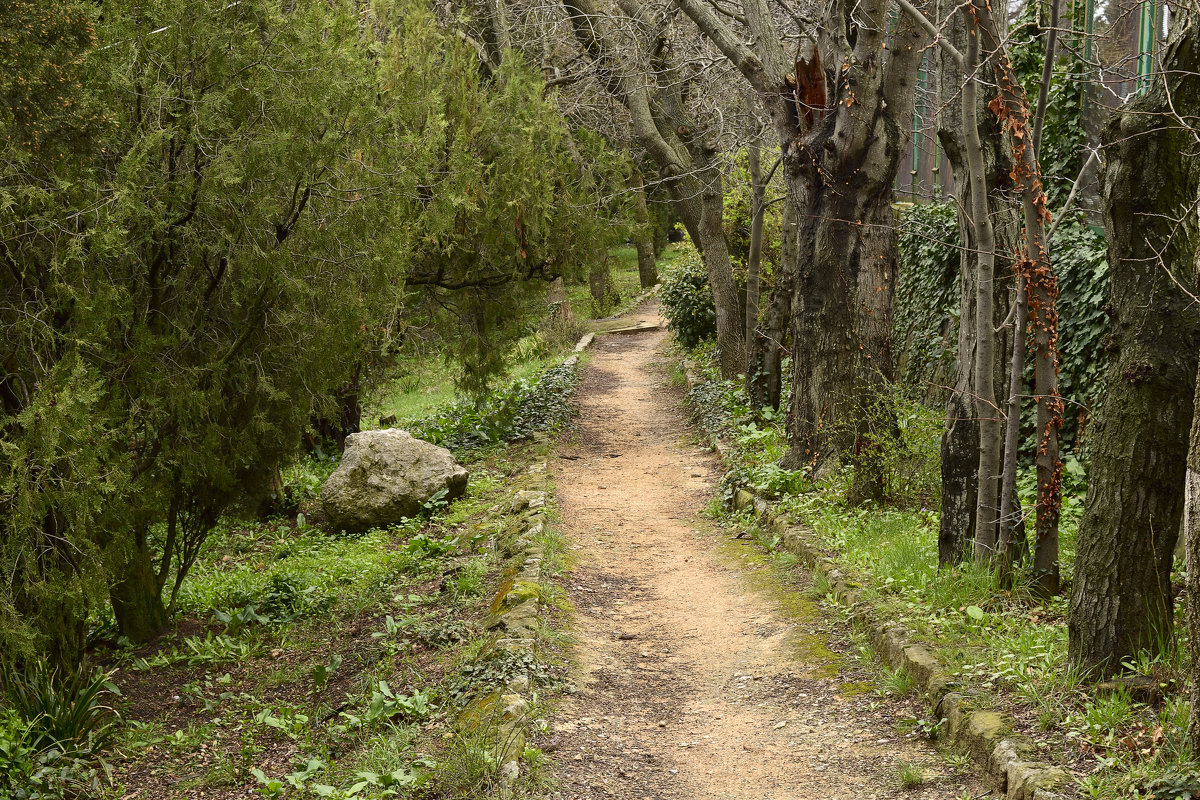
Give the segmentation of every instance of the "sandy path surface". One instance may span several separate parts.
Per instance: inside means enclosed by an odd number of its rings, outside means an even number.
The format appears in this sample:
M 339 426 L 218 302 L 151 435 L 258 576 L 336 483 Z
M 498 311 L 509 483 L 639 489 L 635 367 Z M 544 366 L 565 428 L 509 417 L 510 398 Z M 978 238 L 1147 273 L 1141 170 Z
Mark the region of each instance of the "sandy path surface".
M 561 800 L 604 798 L 715 800 L 843 800 L 896 797 L 957 798 L 983 795 L 975 780 L 951 773 L 927 745 L 900 732 L 897 723 L 914 712 L 863 689 L 851 660 L 837 655 L 852 648 L 839 626 L 796 591 L 781 595 L 759 547 L 732 538 L 701 515 L 719 480 L 718 463 L 690 439 L 678 390 L 669 387 L 666 332 L 601 336 L 582 375 L 577 433 L 563 445 L 554 467 L 565 534 L 579 561 L 565 581 L 575 611 L 575 693 L 562 708 L 550 734 L 559 786 L 552 796 Z M 899 763 L 922 764 L 927 781 L 915 790 L 899 788 Z M 648 305 L 631 319 L 654 319 L 658 309 Z

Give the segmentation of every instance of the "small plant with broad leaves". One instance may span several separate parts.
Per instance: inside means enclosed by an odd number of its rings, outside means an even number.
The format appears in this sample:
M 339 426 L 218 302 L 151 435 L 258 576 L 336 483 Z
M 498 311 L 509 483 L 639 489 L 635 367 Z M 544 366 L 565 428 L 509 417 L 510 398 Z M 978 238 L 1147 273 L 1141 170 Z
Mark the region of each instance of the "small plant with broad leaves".
M 1200 794 L 1200 774 L 1193 772 L 1177 772 L 1164 775 L 1151 781 L 1146 786 L 1143 796 L 1155 800 L 1192 800 Z

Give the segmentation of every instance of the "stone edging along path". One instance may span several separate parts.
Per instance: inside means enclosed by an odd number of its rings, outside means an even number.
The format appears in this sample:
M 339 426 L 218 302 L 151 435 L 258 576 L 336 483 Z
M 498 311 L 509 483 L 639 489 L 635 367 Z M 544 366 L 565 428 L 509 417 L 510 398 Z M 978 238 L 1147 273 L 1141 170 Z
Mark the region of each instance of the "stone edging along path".
M 518 490 L 502 513 L 516 519 L 509 532 L 497 539 L 496 546 L 512 563 L 492 601 L 486 628 L 495 638 L 476 661 L 483 662 L 495 657 L 511 657 L 532 659 L 537 636 L 537 626 L 542 605 L 541 581 L 544 550 L 538 540 L 546 525 L 545 513 L 549 489 L 547 465 L 543 462 L 532 465 L 527 471 L 527 488 Z M 509 680 L 503 690 L 483 693 L 467 705 L 457 721 L 461 732 L 479 731 L 484 735 L 486 744 L 499 767 L 501 797 L 511 796 L 510 785 L 520 774 L 520 759 L 524 751 L 528 733 L 534 722 L 530 717 L 528 696 L 533 688 L 529 674 L 519 674 Z M 595 334 L 586 333 L 562 363 L 566 366 L 576 366 L 581 353 L 594 342 Z
M 839 604 L 845 607 L 854 623 L 866 632 L 877 654 L 894 669 L 907 669 L 933 714 L 943 721 L 941 735 L 972 758 L 985 778 L 1008 800 L 1059 800 L 1061 788 L 1068 782 L 1065 770 L 1034 759 L 1035 745 L 1029 738 L 1012 732 L 1011 721 L 999 712 L 974 708 L 973 698 L 983 697 L 984 692 L 959 687 L 928 649 L 912 641 L 911 631 L 884 617 L 864 599 L 853 581 L 812 540 L 811 532 L 796 520 L 776 511 L 768 501 L 741 487 L 734 493 L 734 505 L 737 510 L 751 509 L 780 540 L 780 546 L 798 556 L 809 569 L 826 577 Z M 689 390 L 704 382 L 686 359 L 683 364 Z M 710 444 L 728 467 L 728 447 L 715 435 Z

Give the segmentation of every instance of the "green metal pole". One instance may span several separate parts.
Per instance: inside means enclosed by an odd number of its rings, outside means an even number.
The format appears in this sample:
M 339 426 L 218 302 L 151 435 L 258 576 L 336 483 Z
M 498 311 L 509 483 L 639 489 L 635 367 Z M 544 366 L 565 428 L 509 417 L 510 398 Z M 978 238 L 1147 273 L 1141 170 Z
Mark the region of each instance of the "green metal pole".
M 1079 76 L 1083 83 L 1080 117 L 1081 123 L 1086 121 L 1088 117 L 1088 101 L 1092 90 L 1091 83 L 1092 72 L 1091 68 L 1092 50 L 1094 34 L 1095 0 L 1085 0 L 1084 9 L 1083 75 Z
M 1157 0 L 1142 0 L 1140 9 L 1138 37 L 1139 44 L 1137 93 L 1144 93 L 1150 88 L 1152 81 L 1154 48 L 1157 36 L 1158 5 Z

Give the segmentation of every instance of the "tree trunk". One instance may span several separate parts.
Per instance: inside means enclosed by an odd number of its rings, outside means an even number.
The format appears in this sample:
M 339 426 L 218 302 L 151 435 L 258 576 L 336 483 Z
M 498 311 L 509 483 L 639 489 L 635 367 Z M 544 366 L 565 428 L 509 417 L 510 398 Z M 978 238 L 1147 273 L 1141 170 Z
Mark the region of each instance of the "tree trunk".
M 762 249 L 764 206 L 766 188 L 763 182 L 761 163 L 761 147 L 757 132 L 748 146 L 748 158 L 751 183 L 751 218 L 749 249 L 747 260 L 747 280 L 745 314 L 745 341 L 747 345 L 747 376 L 750 370 L 749 361 L 751 348 L 749 343 L 753 341 L 759 315 L 761 255 Z
M 110 585 L 110 597 L 113 610 L 121 634 L 135 643 L 148 642 L 157 636 L 167 626 L 167 613 L 161 595 L 161 585 L 156 574 L 144 534 L 134 535 L 132 548 L 115 574 L 119 577 Z
M 547 306 L 549 310 L 549 329 L 559 335 L 573 336 L 577 333 L 578 327 L 570 301 L 566 291 L 564 280 L 561 276 L 552 281 L 547 292 Z
M 975 253 L 981 248 L 966 211 L 973 203 L 964 143 L 963 106 L 954 100 L 964 83 L 963 70 L 939 48 L 935 51 L 938 93 L 938 137 L 955 181 L 954 190 L 957 200 L 959 236 L 962 246 L 960 257 L 961 287 L 954 383 L 946 404 L 946 421 L 941 443 L 941 506 L 939 536 L 939 565 L 946 566 L 962 562 L 976 538 L 980 433 L 978 421 L 982 413 L 976 406 L 977 304 L 979 293 L 979 272 Z M 992 299 L 994 327 L 999 327 L 1012 303 L 1010 253 L 1015 251 L 1019 229 L 1016 210 L 1002 192 L 1013 167 L 1011 148 L 985 98 L 981 99 L 975 114 L 984 154 L 988 208 L 996 241 Z M 969 24 L 960 13 L 952 13 L 957 4 L 944 0 L 935 16 L 946 21 L 943 35 L 962 52 L 967 48 Z M 993 354 L 993 381 L 1004 385 L 1008 336 L 1001 336 Z
M 635 226 L 632 237 L 637 254 L 640 286 L 644 289 L 652 287 L 658 283 L 657 264 L 652 227 L 646 201 L 643 177 L 640 170 L 636 166 L 633 171 L 630 186 L 633 196 L 633 205 Z
M 780 463 L 794 469 L 818 467 L 836 455 L 853 462 L 883 428 L 865 412 L 891 375 L 890 315 L 894 276 L 895 240 L 890 200 L 899 160 L 907 149 L 915 89 L 914 75 L 928 36 L 905 18 L 890 27 L 887 1 L 830 2 L 804 35 L 811 42 L 788 54 L 765 0 L 745 0 L 743 20 L 753 36 L 753 50 L 710 4 L 697 0 L 674 0 L 751 84 L 769 114 L 780 140 L 789 203 L 795 206 L 802 221 L 798 233 L 798 269 L 792 303 L 793 394 L 788 413 L 789 451 Z M 861 484 L 872 494 L 881 483 L 869 479 Z
M 790 449 L 781 462 L 786 468 L 819 470 L 838 460 L 856 467 L 849 501 L 882 498 L 883 479 L 872 466 L 878 441 L 894 434 L 895 422 L 875 412 L 892 376 L 891 311 L 895 282 L 895 233 L 891 204 L 892 186 L 909 141 L 915 86 L 912 78 L 923 51 L 926 34 L 903 18 L 889 33 L 887 2 L 850 3 L 828 3 L 811 56 L 797 58 L 791 92 L 782 95 L 786 102 L 763 96 L 780 136 L 789 201 L 798 212 L 797 263 L 791 322 L 793 384 L 787 422 Z M 747 4 L 747 13 L 766 19 L 765 3 Z M 780 54 L 764 51 L 769 65 L 777 62 Z
M 1000 413 L 994 388 L 994 371 L 996 356 L 993 301 L 996 254 L 996 241 L 988 206 L 984 151 L 978 128 L 978 97 L 976 71 L 979 64 L 979 31 L 977 26 L 969 37 L 964 70 L 969 77 L 962 89 L 964 143 L 971 193 L 970 219 L 977 241 L 976 337 L 974 371 L 979 443 L 976 484 L 976 535 L 974 541 L 974 556 L 977 561 L 989 560 L 995 553 L 999 467 L 1000 463 L 999 418 Z M 977 19 L 977 9 L 973 6 L 961 12 L 972 20 Z
M 1024 379 L 1024 359 L 1026 344 L 1025 330 L 1028 323 L 1027 306 L 1024 296 L 1024 286 L 1018 286 L 1013 326 L 1013 342 L 1011 348 L 1010 377 L 1006 415 L 1004 457 L 1001 485 L 998 550 L 1001 572 L 1006 583 L 1011 581 L 1012 573 L 1018 557 L 1018 543 L 1023 539 L 1016 530 L 1024 527 L 1016 495 L 1017 456 L 1020 428 L 1020 404 Z
M 797 269 L 797 215 L 795 205 L 785 204 L 782 215 L 780 266 L 768 305 L 748 347 L 746 382 L 747 392 L 752 407 L 757 409 L 767 405 L 776 410 L 780 409 L 782 385 L 782 363 L 791 316 L 791 306 Z
M 328 416 L 314 417 L 312 423 L 316 438 L 308 437 L 307 447 L 310 451 L 315 449 L 322 441 L 332 443 L 337 449 L 339 453 L 344 451 L 346 437 L 361 430 L 361 418 L 362 412 L 360 390 L 362 364 L 358 363 L 355 367 L 350 380 L 339 388 L 335 396 L 335 417 Z
M 1189 604 L 1188 615 L 1189 640 L 1193 643 L 1190 649 L 1191 705 L 1188 733 L 1192 754 L 1200 753 L 1200 647 L 1194 643 L 1200 643 L 1200 414 L 1194 414 L 1191 432 L 1185 484 L 1183 534 L 1186 548 L 1186 574 L 1185 579 Z M 1197 395 L 1194 399 L 1193 408 L 1200 408 L 1200 375 L 1197 379 Z
M 589 284 L 592 301 L 593 309 L 596 316 L 605 316 L 610 306 L 609 302 L 611 275 L 607 256 L 593 261 L 589 273 Z
M 891 378 L 890 313 L 895 281 L 894 226 L 889 196 L 903 141 L 902 133 L 887 120 L 879 122 L 879 140 L 888 142 L 887 148 L 871 147 L 885 156 L 881 163 L 836 152 L 818 176 L 804 175 L 815 187 L 804 207 L 806 218 L 799 227 L 800 260 L 793 299 L 792 330 L 793 389 L 788 418 L 789 450 L 783 465 L 795 469 L 819 469 L 835 456 L 850 464 L 864 458 L 879 436 L 887 436 L 887 425 L 871 412 Z M 853 500 L 882 499 L 878 476 L 862 475 L 852 490 Z M 822 142 L 812 149 L 828 150 Z
M 1196 146 L 1194 133 L 1177 122 L 1200 114 L 1200 76 L 1193 70 L 1200 53 L 1196 20 L 1188 20 L 1178 39 L 1168 46 L 1161 73 L 1171 86 L 1169 99 L 1161 77 L 1148 93 L 1127 103 L 1106 127 L 1103 193 L 1111 275 L 1111 343 L 1116 352 L 1107 369 L 1104 397 L 1091 432 L 1092 460 L 1085 511 L 1079 528 L 1074 582 L 1069 609 L 1069 653 L 1072 664 L 1101 676 L 1118 671 L 1122 662 L 1143 649 L 1159 649 L 1171 643 L 1173 616 L 1171 581 L 1172 555 L 1181 520 L 1200 338 L 1200 318 L 1194 301 L 1176 281 L 1182 282 L 1193 295 L 1197 293 L 1195 204 L 1200 184 L 1196 159 L 1187 156 Z

